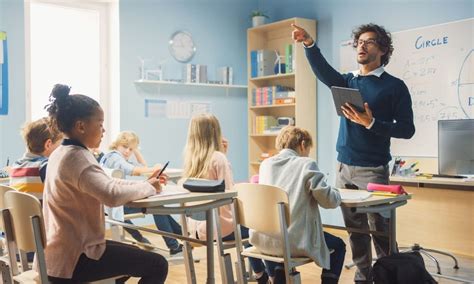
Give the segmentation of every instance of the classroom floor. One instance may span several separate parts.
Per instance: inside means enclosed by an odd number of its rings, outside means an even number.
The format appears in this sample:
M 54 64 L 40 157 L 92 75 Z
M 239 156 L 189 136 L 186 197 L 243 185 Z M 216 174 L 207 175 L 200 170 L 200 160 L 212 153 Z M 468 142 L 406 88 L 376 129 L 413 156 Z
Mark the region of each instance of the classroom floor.
M 452 276 L 464 279 L 471 279 L 467 282 L 461 282 L 440 278 L 435 278 L 440 284 L 463 283 L 474 283 L 474 257 L 456 256 L 458 260 L 460 269 L 458 270 L 453 269 L 454 263 L 449 257 L 435 255 L 440 262 L 441 272 L 445 275 Z M 184 269 L 184 265 L 181 260 L 170 262 L 169 273 L 166 283 L 173 284 L 182 284 L 187 283 Z M 301 273 L 302 284 L 316 283 L 320 283 L 320 279 L 321 269 L 314 264 L 307 264 L 296 269 Z M 200 247 L 193 250 L 193 255 L 201 259 L 199 263 L 195 263 L 197 283 L 206 283 L 206 252 L 204 247 Z M 339 283 L 344 284 L 354 283 L 353 279 L 355 268 L 349 270 L 344 268 L 343 269 Z M 347 243 L 346 264 L 351 262 L 351 254 L 347 234 L 340 231 L 334 231 L 332 232 L 342 238 Z M 144 233 L 150 240 L 159 247 L 165 247 L 162 239 L 160 236 Z M 432 260 L 425 258 L 425 263 L 429 272 L 436 272 L 436 266 Z M 222 283 L 220 277 L 218 264 L 216 259 L 215 266 L 216 283 Z M 138 279 L 132 278 L 126 283 L 138 283 Z M 235 260 L 235 252 L 231 250 L 232 259 Z

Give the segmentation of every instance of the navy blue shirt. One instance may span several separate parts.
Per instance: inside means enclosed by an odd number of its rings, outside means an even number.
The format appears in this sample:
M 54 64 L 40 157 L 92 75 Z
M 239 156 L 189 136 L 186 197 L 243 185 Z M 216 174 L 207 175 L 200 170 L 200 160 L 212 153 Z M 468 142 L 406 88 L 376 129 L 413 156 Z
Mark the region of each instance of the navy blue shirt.
M 364 100 L 369 106 L 375 119 L 373 126 L 368 129 L 343 117 L 340 118 L 340 124 L 336 148 L 338 155 L 337 160 L 345 164 L 356 166 L 374 167 L 387 164 L 391 160 L 390 149 L 390 137 L 409 139 L 414 135 L 415 131 L 411 98 L 407 87 L 403 81 L 385 72 L 378 77 L 374 75 L 362 76 L 356 76 L 352 73 L 341 74 L 332 67 L 328 63 L 322 55 L 318 47 L 315 45 L 305 49 L 306 55 L 311 66 L 318 79 L 329 87 L 335 86 L 359 89 Z

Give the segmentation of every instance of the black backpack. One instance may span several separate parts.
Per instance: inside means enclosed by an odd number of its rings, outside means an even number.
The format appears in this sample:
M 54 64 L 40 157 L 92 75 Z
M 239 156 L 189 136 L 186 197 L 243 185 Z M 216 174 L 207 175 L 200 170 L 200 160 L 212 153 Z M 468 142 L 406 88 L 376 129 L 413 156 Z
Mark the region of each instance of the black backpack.
M 374 284 L 432 284 L 437 283 L 431 275 L 427 272 L 422 256 L 417 252 L 411 252 L 407 253 L 395 253 L 391 255 L 383 257 L 377 260 L 373 267 Z

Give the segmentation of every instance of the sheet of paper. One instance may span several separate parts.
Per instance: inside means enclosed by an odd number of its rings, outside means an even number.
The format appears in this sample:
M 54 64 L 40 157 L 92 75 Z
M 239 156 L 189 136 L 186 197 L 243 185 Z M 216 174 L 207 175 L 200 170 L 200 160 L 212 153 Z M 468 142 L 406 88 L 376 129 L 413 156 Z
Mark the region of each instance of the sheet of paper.
M 350 191 L 342 191 L 340 192 L 342 201 L 343 200 L 364 200 L 369 198 L 370 196 L 371 198 L 371 193 L 366 191 L 358 190 L 352 190 Z
M 190 192 L 180 186 L 174 185 L 166 185 L 161 192 L 156 194 L 152 196 L 149 196 L 148 199 L 158 198 L 168 196 L 178 195 L 189 194 Z

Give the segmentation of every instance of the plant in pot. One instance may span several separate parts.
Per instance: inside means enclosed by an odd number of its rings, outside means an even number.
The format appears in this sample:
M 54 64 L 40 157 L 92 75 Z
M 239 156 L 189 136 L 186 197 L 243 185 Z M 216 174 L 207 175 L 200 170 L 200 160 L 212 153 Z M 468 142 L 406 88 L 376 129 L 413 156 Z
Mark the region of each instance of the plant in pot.
M 255 27 L 265 24 L 265 19 L 270 17 L 263 12 L 258 10 L 253 10 L 255 11 L 252 11 L 251 15 L 250 15 L 252 19 L 252 26 Z

